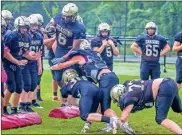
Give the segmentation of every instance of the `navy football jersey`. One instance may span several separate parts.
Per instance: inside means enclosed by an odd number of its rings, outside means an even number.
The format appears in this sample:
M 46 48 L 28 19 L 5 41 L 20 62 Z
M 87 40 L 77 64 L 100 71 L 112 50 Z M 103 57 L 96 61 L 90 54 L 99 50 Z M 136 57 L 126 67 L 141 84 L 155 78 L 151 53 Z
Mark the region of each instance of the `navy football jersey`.
M 37 32 L 33 32 L 35 33 L 29 33 L 30 38 L 31 36 L 30 48 L 29 46 L 29 51 L 32 51 L 36 53 L 37 52 L 42 51 L 43 42 L 43 38 L 41 34 Z
M 109 45 L 105 47 L 101 54 L 102 59 L 107 63 L 105 64 L 112 64 L 113 62 L 113 51 L 111 46 Z M 91 40 L 91 46 L 92 48 L 96 47 L 100 48 L 102 46 L 102 42 L 103 38 L 99 36 L 97 36 L 97 37 Z M 107 40 L 111 39 L 114 43 L 117 48 L 117 43 L 114 39 L 109 37 L 110 38 L 105 39 Z
M 174 40 L 181 43 L 182 46 L 182 32 L 180 32 L 175 35 Z M 182 56 L 182 50 L 181 50 L 177 52 L 177 56 Z
M 142 51 L 142 61 L 151 62 L 157 63 L 159 62 L 160 54 L 161 50 L 164 48 L 167 43 L 166 39 L 163 37 L 159 35 L 155 35 L 154 37 L 151 37 L 146 34 L 142 35 L 139 35 L 136 39 L 136 43 L 138 44 Z
M 17 32 L 15 31 L 9 31 L 11 32 L 7 32 L 4 37 L 4 41 L 5 47 L 7 47 L 10 51 L 11 55 L 15 58 L 19 60 L 23 59 L 23 55 L 28 49 L 29 51 L 29 48 L 31 40 L 30 36 L 27 34 L 21 35 Z M 5 59 L 5 63 L 9 63 L 13 64 L 11 62 Z
M 72 48 L 73 40 L 76 39 L 85 39 L 86 37 L 86 31 L 85 26 L 81 23 L 80 23 L 77 21 L 69 23 L 65 23 L 62 18 L 62 15 L 60 14 L 58 15 L 53 18 L 54 20 L 54 21 L 56 28 L 56 34 L 57 46 L 55 54 L 56 59 L 58 57 L 62 57 L 64 55 Z
M 89 49 L 85 50 L 77 49 L 78 50 L 73 50 L 70 55 L 69 57 L 71 58 L 72 57 L 77 55 L 81 55 L 85 58 L 86 62 L 86 63 L 81 66 L 81 68 L 83 71 L 85 76 L 88 77 L 92 78 L 93 80 L 97 80 L 97 76 L 100 70 L 106 68 L 108 68 L 106 64 L 102 59 L 101 57 L 97 55 L 97 52 L 92 51 L 94 50 Z
M 149 108 L 153 106 L 153 102 L 154 102 L 153 98 L 152 87 L 153 80 L 149 80 L 145 81 L 141 80 L 134 80 L 127 82 L 127 84 L 124 84 L 126 88 L 127 92 L 125 96 L 120 101 L 120 107 L 122 111 L 125 107 L 126 107 L 131 104 L 135 105 L 134 106 L 132 110 L 132 112 L 135 112 L 141 110 L 145 108 Z
M 41 49 L 42 55 L 43 58 L 45 54 L 43 42 L 42 43 Z M 43 40 L 44 36 L 43 33 L 39 30 L 41 29 L 38 29 L 37 31 L 40 35 L 42 38 Z

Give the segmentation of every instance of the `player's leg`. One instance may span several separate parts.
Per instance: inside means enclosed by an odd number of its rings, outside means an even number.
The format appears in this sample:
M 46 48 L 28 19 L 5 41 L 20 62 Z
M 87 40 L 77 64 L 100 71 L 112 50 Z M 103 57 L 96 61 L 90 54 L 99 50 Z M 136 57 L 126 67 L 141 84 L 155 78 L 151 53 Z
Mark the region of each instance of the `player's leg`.
M 36 108 L 44 108 L 40 106 L 37 102 L 37 94 L 36 90 L 38 89 L 36 89 L 37 85 L 37 81 L 39 81 L 38 72 L 38 67 L 36 65 L 32 65 L 32 69 L 36 69 L 35 70 L 31 70 L 31 75 L 32 81 L 31 85 L 32 99 L 32 106 Z
M 163 82 L 160 86 L 156 100 L 156 122 L 166 128 L 174 133 L 178 134 L 182 134 L 182 130 L 176 123 L 171 120 L 170 120 L 167 118 L 168 112 L 173 102 L 173 100 L 177 91 L 178 90 L 174 88 L 170 81 L 171 80 Z
M 177 58 L 176 65 L 176 83 L 177 81 L 178 88 L 180 91 L 182 80 L 182 58 Z
M 41 95 L 41 80 L 43 73 L 43 67 L 42 69 L 42 74 L 40 75 L 38 75 L 37 88 L 36 86 L 35 94 L 36 92 L 35 97 L 37 97 L 38 102 L 39 101 L 43 101 Z
M 112 87 L 119 83 L 119 79 L 118 78 L 115 74 L 116 73 L 108 73 L 110 74 L 106 73 L 108 74 L 104 74 L 99 81 L 99 87 L 102 92 L 103 97 L 102 95 L 101 108 L 102 115 L 103 114 L 106 116 L 116 116 L 116 114 L 111 108 L 110 110 L 111 104 L 110 91 Z
M 52 88 L 53 96 L 52 101 L 58 101 L 57 90 L 58 92 L 58 84 L 55 77 L 55 71 L 51 70 L 52 78 Z M 49 60 L 48 58 L 48 62 L 51 68 L 52 64 L 53 65 L 51 61 L 52 59 L 51 57 Z
M 140 67 L 140 76 L 141 80 L 148 80 L 149 78 L 149 68 L 147 62 L 141 62 Z
M 31 88 L 31 75 L 28 65 L 26 65 L 22 71 L 23 81 L 23 90 L 20 96 L 20 108 L 19 106 L 20 111 L 27 112 L 26 105 L 27 107 L 28 98 L 28 94 Z
M 11 96 L 14 92 L 16 88 L 15 78 L 14 71 L 11 71 L 13 70 L 9 68 L 9 65 L 5 65 L 4 68 L 6 72 L 7 76 L 7 80 L 6 84 L 7 88 L 4 93 L 4 99 L 3 108 L 4 114 L 8 114 L 7 107 L 8 104 Z
M 18 69 L 16 70 L 14 76 L 15 74 L 16 89 L 14 95 L 13 93 L 12 101 L 11 114 L 16 114 L 17 113 L 17 109 L 19 101 L 20 95 L 22 93 L 23 85 L 23 80 L 22 73 L 20 68 L 16 68 Z
M 160 72 L 161 74 L 160 69 L 160 64 L 158 63 L 157 65 L 153 66 L 151 66 L 151 79 L 155 79 L 160 78 Z

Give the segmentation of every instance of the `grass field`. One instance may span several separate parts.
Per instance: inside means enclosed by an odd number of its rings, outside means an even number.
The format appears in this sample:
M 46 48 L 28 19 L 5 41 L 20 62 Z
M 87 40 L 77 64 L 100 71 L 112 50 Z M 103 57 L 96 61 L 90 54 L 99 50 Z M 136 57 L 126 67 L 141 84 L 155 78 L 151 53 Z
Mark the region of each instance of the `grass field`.
M 39 114 L 42 118 L 42 123 L 41 125 L 37 125 L 21 128 L 2 131 L 2 134 L 80 134 L 84 122 L 79 118 L 80 117 L 66 120 L 50 118 L 49 119 L 48 114 L 51 109 L 56 107 L 60 105 L 59 102 L 52 102 L 51 81 L 51 74 L 49 70 L 44 70 L 44 72 L 41 84 L 42 88 L 42 96 L 44 100 L 45 101 L 39 104 L 45 108 L 43 109 L 35 109 Z M 130 115 L 129 120 L 132 127 L 136 132 L 138 134 L 148 134 L 146 133 L 155 134 L 169 134 L 170 132 L 165 129 L 157 124 L 156 125 L 155 118 L 155 109 L 154 107 L 151 109 L 146 109 L 140 112 L 135 113 Z M 139 64 L 137 63 L 115 63 L 114 70 L 118 75 L 121 83 L 125 80 L 139 78 Z M 170 77 L 175 78 L 175 69 L 174 65 L 167 65 L 167 73 L 162 72 L 161 77 Z M 168 117 L 176 122 L 182 127 L 182 116 L 173 112 L 170 110 Z M 98 129 L 105 126 L 105 124 L 101 123 L 94 123 L 88 133 L 97 134 L 101 134 L 101 132 L 97 132 L 97 128 Z M 116 111 L 119 116 L 121 112 L 119 108 L 114 104 L 112 104 L 112 108 Z M 45 69 L 48 69 L 47 61 L 43 64 L 45 65 Z M 122 134 L 123 132 L 119 130 L 118 129 L 118 133 Z M 182 89 L 180 92 L 181 98 L 182 96 Z

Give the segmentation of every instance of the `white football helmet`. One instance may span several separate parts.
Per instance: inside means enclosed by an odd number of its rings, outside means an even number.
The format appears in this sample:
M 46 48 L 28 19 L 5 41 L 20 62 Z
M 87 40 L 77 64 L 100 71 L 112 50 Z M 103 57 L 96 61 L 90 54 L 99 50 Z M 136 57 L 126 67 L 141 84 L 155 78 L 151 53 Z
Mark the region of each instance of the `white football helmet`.
M 72 22 L 76 20 L 77 18 L 78 10 L 78 6 L 77 8 L 76 4 L 72 3 L 69 3 L 67 4 L 63 7 L 62 12 L 63 17 L 66 22 L 72 21 Z
M 7 24 L 4 18 L 2 16 L 1 19 L 1 33 L 5 33 L 7 30 Z
M 98 29 L 99 33 L 101 31 L 110 31 L 111 30 L 110 26 L 106 23 L 101 23 L 102 24 L 99 24 Z
M 119 84 L 115 85 L 111 90 L 110 93 L 111 99 L 112 99 L 114 103 L 119 103 L 120 99 L 123 98 L 124 94 L 125 96 L 126 91 L 126 87 L 125 86 L 121 84 Z
M 152 28 L 156 29 L 157 27 L 155 23 L 153 22 L 148 22 L 145 27 L 146 30 L 150 28 Z
M 28 28 L 30 27 L 30 23 L 28 18 L 25 16 L 20 16 L 16 18 L 14 22 L 14 26 L 17 31 L 18 31 L 20 26 L 24 26 Z
M 42 26 L 44 22 L 44 19 L 42 15 L 40 14 L 32 14 L 35 15 L 37 17 L 39 24 L 39 26 Z
M 33 14 L 28 17 L 30 24 L 34 24 L 38 25 L 39 23 L 38 18 Z
M 84 39 L 83 39 L 80 44 L 80 49 L 84 50 L 92 48 L 91 47 L 91 46 L 88 40 Z
M 1 14 L 4 19 L 13 19 L 12 13 L 8 10 L 2 10 Z

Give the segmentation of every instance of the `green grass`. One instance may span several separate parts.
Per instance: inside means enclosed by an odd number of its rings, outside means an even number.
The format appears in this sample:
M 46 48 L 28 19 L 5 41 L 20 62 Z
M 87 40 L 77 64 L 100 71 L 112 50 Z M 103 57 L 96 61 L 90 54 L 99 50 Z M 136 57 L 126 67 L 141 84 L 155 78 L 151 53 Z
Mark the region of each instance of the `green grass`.
M 41 84 L 42 88 L 42 93 L 41 93 L 44 100 L 44 102 L 39 104 L 41 104 L 44 108 L 45 109 L 35 109 L 39 114 L 42 118 L 42 124 L 40 125 L 35 125 L 22 128 L 6 130 L 2 131 L 2 134 L 64 134 L 80 134 L 84 122 L 78 117 L 76 118 L 65 120 L 61 119 L 49 118 L 48 115 L 50 110 L 58 106 L 59 106 L 59 102 L 52 102 L 51 81 L 51 75 L 50 71 L 46 70 L 45 69 L 43 76 Z M 132 127 L 138 134 L 145 134 L 149 133 L 154 134 L 169 134 L 170 132 L 157 124 L 156 125 L 155 118 L 155 108 L 153 107 L 153 108 L 144 110 L 130 115 L 129 120 Z M 114 69 L 119 76 L 120 82 L 122 82 L 125 80 L 134 79 L 139 78 L 139 64 L 137 63 L 115 63 L 114 68 Z M 181 126 L 182 126 L 182 116 L 173 112 L 170 110 L 168 117 L 176 122 Z M 175 78 L 175 70 L 174 65 L 167 65 L 168 69 L 168 73 L 163 73 L 162 72 L 161 77 L 168 76 L 174 78 Z M 105 126 L 105 124 L 101 123 L 94 123 L 88 133 L 97 134 L 101 133 L 96 131 L 98 129 Z M 112 104 L 112 108 L 117 112 L 118 116 L 120 116 L 121 112 L 119 108 L 114 104 Z M 45 68 L 47 65 L 47 69 L 48 67 L 47 62 L 45 62 Z M 179 94 L 182 95 L 182 89 Z M 122 131 L 118 131 L 118 133 L 123 133 Z

